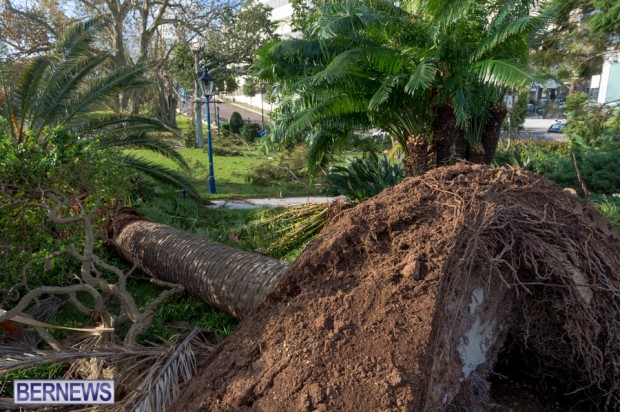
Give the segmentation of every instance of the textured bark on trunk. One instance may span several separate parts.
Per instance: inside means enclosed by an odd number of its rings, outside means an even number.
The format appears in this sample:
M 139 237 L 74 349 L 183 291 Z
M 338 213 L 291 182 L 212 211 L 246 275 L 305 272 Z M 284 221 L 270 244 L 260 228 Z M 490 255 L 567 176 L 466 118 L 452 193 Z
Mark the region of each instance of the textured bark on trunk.
M 164 281 L 181 284 L 194 296 L 236 317 L 241 318 L 260 305 L 277 284 L 288 268 L 287 264 L 255 253 L 238 250 L 166 225 L 141 220 L 128 223 L 117 231 L 115 249 L 126 259 L 135 264 L 143 271 Z
M 403 163 L 405 175 L 411 177 L 421 175 L 430 169 L 429 162 L 429 145 L 423 135 L 416 135 L 414 136 L 410 136 L 407 142 L 406 147 L 407 151 Z
M 457 124 L 453 108 L 448 105 L 444 105 L 437 110 L 437 116 L 434 122 L 433 130 L 434 136 L 434 145 L 437 155 L 437 166 L 441 166 L 450 163 L 457 159 L 464 159 L 466 155 L 467 144 L 465 138 L 463 130 Z
M 484 128 L 482 136 L 482 144 L 484 148 L 484 157 L 483 162 L 486 164 L 490 164 L 494 157 L 499 140 L 502 124 L 508 113 L 506 106 L 500 102 L 495 102 L 492 109 L 491 116 Z

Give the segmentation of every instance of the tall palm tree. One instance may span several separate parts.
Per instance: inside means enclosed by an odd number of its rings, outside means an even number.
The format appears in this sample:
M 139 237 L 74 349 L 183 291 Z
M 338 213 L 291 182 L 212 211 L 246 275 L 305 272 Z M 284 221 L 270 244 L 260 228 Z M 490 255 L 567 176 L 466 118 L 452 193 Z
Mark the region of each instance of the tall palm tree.
M 97 35 L 107 23 L 104 19 L 97 18 L 76 24 L 68 29 L 55 45 L 51 53 L 34 58 L 21 67 L 7 60 L 0 61 L 0 85 L 3 98 L 0 102 L 0 113 L 8 122 L 7 135 L 17 143 L 23 143 L 28 139 L 34 139 L 42 146 L 53 144 L 48 132 L 57 127 L 62 127 L 77 141 L 90 143 L 96 148 L 144 148 L 161 154 L 173 160 L 184 169 L 189 169 L 187 163 L 174 148 L 159 137 L 162 133 L 175 135 L 180 132 L 155 119 L 100 111 L 102 101 L 116 97 L 121 90 L 139 90 L 147 84 L 144 78 L 145 67 L 125 67 L 105 72 L 105 65 L 111 57 L 108 53 L 96 51 L 91 47 Z M 122 159 L 124 163 L 143 174 L 172 185 L 186 189 L 194 197 L 199 198 L 198 193 L 186 177 L 172 170 L 159 166 L 130 154 L 123 154 Z
M 319 151 L 331 148 L 339 131 L 375 126 L 390 131 L 406 148 L 420 147 L 419 154 L 428 153 L 427 146 L 432 143 L 436 164 L 446 163 L 457 157 L 477 162 L 491 162 L 498 139 L 501 123 L 506 114 L 503 98 L 508 89 L 525 87 L 535 75 L 526 64 L 529 33 L 537 26 L 539 19 L 528 14 L 533 1 L 459 0 L 410 1 L 401 6 L 383 0 L 349 0 L 322 7 L 309 38 L 284 41 L 270 45 L 261 51 L 257 64 L 260 76 L 281 83 L 284 99 L 276 116 L 278 124 L 272 139 L 284 141 L 310 136 L 311 148 Z

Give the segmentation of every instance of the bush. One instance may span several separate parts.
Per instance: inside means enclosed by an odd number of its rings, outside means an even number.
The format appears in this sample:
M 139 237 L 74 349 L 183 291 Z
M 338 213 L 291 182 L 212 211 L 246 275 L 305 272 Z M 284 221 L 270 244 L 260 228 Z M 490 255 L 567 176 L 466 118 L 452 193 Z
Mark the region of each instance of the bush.
M 255 141 L 256 140 L 258 131 L 261 129 L 259 125 L 254 123 L 248 123 L 244 124 L 240 131 L 240 134 L 241 138 L 250 143 Z
M 212 144 L 213 154 L 220 156 L 237 156 L 242 155 L 243 152 L 239 146 L 232 139 L 223 137 L 213 139 Z M 203 150 L 205 153 L 209 149 L 205 146 Z
M 239 113 L 235 111 L 232 114 L 229 121 L 229 128 L 230 132 L 234 134 L 239 135 L 242 127 L 243 127 L 244 123 L 244 121 L 240 113 Z
M 222 122 L 220 126 L 221 129 L 221 133 L 222 137 L 228 137 L 230 134 L 230 124 L 226 122 Z
M 380 158 L 376 153 L 370 153 L 361 158 L 351 159 L 346 167 L 340 166 L 334 166 L 326 176 L 326 182 L 328 186 L 328 192 L 333 195 L 344 195 L 348 197 L 352 200 L 360 201 L 374 196 L 387 188 L 395 185 L 403 179 L 404 173 L 402 163 L 397 161 L 391 162 L 384 153 Z
M 250 183 L 260 186 L 269 186 L 276 182 L 281 182 L 291 180 L 286 168 L 275 165 L 268 161 L 266 161 L 253 168 L 251 175 L 246 176 L 246 180 Z
M 196 128 L 195 121 L 191 118 L 188 122 L 188 127 L 186 131 L 184 132 L 183 136 L 184 140 L 184 144 L 186 148 L 195 148 L 196 146 Z

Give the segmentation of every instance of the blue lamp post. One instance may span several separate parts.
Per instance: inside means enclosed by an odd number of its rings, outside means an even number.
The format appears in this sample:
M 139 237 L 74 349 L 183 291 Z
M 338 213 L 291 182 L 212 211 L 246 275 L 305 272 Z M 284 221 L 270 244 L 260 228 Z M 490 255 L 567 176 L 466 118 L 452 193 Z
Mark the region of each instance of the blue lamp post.
M 210 115 L 210 98 L 212 94 L 215 82 L 214 78 L 210 75 L 205 67 L 202 77 L 199 80 L 203 93 L 206 99 L 207 127 L 208 134 L 207 135 L 209 169 L 209 190 L 211 194 L 216 193 L 216 184 L 214 174 L 212 143 L 211 130 Z

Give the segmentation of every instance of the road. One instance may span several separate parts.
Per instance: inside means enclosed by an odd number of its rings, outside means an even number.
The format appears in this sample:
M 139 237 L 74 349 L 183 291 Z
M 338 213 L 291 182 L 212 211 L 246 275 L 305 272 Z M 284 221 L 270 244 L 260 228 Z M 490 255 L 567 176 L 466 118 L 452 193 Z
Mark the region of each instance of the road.
M 217 109 L 219 112 L 220 121 L 224 122 L 228 122 L 233 112 L 239 112 L 245 121 L 250 121 L 257 124 L 261 125 L 262 120 L 261 115 L 260 108 L 252 110 L 246 108 L 235 104 L 218 99 L 217 102 Z M 211 108 L 211 114 L 214 120 L 216 115 L 213 108 L 213 102 Z M 266 112 L 264 115 L 266 125 L 270 120 Z
M 563 134 L 559 133 L 547 133 L 548 128 L 553 124 L 559 121 L 552 119 L 526 118 L 523 125 L 526 133 L 525 132 L 524 138 L 535 140 L 556 141 L 566 141 L 567 137 Z

